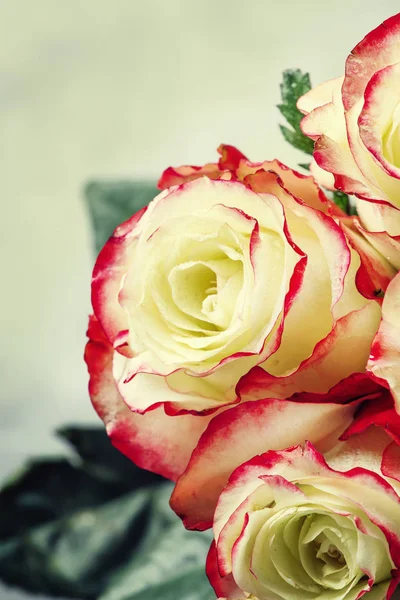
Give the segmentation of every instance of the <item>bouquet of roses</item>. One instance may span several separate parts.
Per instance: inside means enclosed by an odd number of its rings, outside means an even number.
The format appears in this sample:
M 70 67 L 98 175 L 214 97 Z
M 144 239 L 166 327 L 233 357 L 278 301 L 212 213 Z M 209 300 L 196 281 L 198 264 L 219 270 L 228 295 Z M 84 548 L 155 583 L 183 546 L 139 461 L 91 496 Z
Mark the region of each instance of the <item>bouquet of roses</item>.
M 281 109 L 292 128 L 281 127 L 287 141 L 312 154 L 311 175 L 299 173 L 276 160 L 253 162 L 233 146 L 221 145 L 217 163 L 166 169 L 158 182 L 160 194 L 118 227 L 100 252 L 92 276 L 92 304 L 85 358 L 90 372 L 90 396 L 114 445 L 138 466 L 164 476 L 176 483 L 169 503 L 188 529 L 214 529 L 205 571 L 219 598 L 266 600 L 355 600 L 369 594 L 371 600 L 390 598 L 397 585 L 400 566 L 400 296 L 400 240 L 400 13 L 370 32 L 350 53 L 342 76 L 308 91 L 308 78 L 297 71 L 286 72 Z

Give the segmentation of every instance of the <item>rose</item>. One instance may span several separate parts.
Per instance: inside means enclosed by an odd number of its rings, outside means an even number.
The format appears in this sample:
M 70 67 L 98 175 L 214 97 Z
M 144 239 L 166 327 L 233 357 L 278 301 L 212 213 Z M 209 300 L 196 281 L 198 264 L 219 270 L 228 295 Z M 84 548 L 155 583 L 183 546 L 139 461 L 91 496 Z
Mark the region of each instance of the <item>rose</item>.
M 397 585 L 397 574 L 391 571 L 400 565 L 400 487 L 398 481 L 384 476 L 385 467 L 380 465 L 383 451 L 385 463 L 393 464 L 393 454 L 398 458 L 398 446 L 393 447 L 384 433 L 370 428 L 367 433 L 353 437 L 351 442 L 343 443 L 327 460 L 308 442 L 304 448 L 297 446 L 281 451 L 269 451 L 248 461 L 235 470 L 220 496 L 214 518 L 214 540 L 207 562 L 207 574 L 217 594 L 231 600 L 246 598 L 248 594 L 259 600 L 273 600 L 332 599 L 355 600 L 369 593 L 371 600 L 389 598 Z M 400 475 L 397 462 L 397 473 L 389 469 L 391 477 Z
M 314 170 L 318 179 L 326 185 L 327 172 L 332 174 L 335 188 L 357 197 L 357 209 L 365 229 L 364 235 L 398 270 L 400 266 L 400 96 L 400 13 L 390 18 L 366 36 L 352 51 L 347 60 L 344 78 L 329 81 L 310 91 L 298 101 L 298 107 L 307 115 L 302 122 L 302 131 L 315 141 L 314 159 L 325 172 L 322 180 Z
M 348 234 L 360 252 L 360 237 L 353 237 L 360 233 L 381 252 L 396 269 L 400 269 L 400 91 L 400 13 L 389 19 L 365 37 L 354 49 L 347 59 L 345 77 L 324 84 L 309 92 L 299 100 L 298 106 L 307 115 L 302 122 L 302 131 L 316 140 L 314 157 L 320 167 L 334 176 L 335 187 L 357 197 L 357 208 L 363 228 L 354 220 Z M 400 328 L 398 299 L 400 282 L 394 282 L 387 288 L 396 271 L 381 260 L 369 264 L 368 273 L 374 277 L 381 270 L 380 283 L 375 284 L 377 290 L 387 290 L 384 301 L 383 318 L 378 334 L 373 344 L 368 369 L 379 381 L 385 381 L 392 391 L 398 411 L 400 411 L 400 347 L 398 341 Z M 323 179 L 314 171 L 321 183 Z
M 334 210 L 310 178 L 303 177 L 276 163 L 250 164 L 241 154 L 235 171 L 226 168 L 233 160 L 230 153 L 219 165 L 218 181 L 203 177 L 164 191 L 144 210 L 119 227 L 99 255 L 93 274 L 92 298 L 95 315 L 114 349 L 113 372 L 119 392 L 132 409 L 142 413 L 164 402 L 170 414 L 215 409 L 236 400 L 235 384 L 253 365 L 262 364 L 265 371 L 278 378 L 295 372 L 301 389 L 308 385 L 315 391 L 324 391 L 352 372 L 364 369 L 371 339 L 379 320 L 379 308 L 358 294 L 354 280 L 360 257 L 349 249 L 344 234 L 327 213 Z M 348 358 L 328 368 L 319 363 L 322 372 L 308 384 L 299 380 L 310 356 L 322 363 L 328 350 L 317 345 L 329 346 L 329 352 L 347 350 Z M 338 340 L 335 329 L 344 319 L 347 323 Z M 357 356 L 351 349 L 351 340 L 357 336 Z M 197 177 L 204 172 L 197 169 Z
M 93 274 L 92 297 L 95 316 L 91 324 L 87 360 L 91 378 L 91 397 L 116 444 L 137 463 L 175 479 L 182 471 L 213 413 L 232 403 L 259 397 L 286 398 L 299 391 L 324 392 L 351 373 L 364 371 L 381 312 L 377 303 L 368 301 L 356 290 L 355 277 L 360 264 L 359 254 L 349 248 L 346 237 L 331 215 L 341 214 L 308 177 L 301 176 L 276 161 L 252 164 L 235 149 L 223 146 L 221 162 L 203 169 L 190 167 L 166 171 L 160 185 L 178 184 L 165 190 L 145 209 L 118 228 L 99 255 Z M 242 388 L 240 399 L 235 389 L 238 380 L 256 365 L 269 381 Z

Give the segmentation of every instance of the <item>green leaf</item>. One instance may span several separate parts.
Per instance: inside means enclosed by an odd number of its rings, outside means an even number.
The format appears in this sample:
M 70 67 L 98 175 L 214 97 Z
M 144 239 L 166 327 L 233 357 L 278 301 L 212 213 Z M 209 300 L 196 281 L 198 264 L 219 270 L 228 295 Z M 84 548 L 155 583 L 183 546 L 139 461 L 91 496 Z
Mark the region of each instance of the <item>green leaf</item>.
M 357 208 L 356 205 L 354 205 L 350 204 L 349 210 L 348 214 L 351 216 L 358 216 Z
M 335 204 L 345 212 L 345 213 L 350 214 L 350 203 L 348 195 L 340 191 L 336 190 L 333 193 L 332 197 Z
M 138 211 L 149 203 L 159 192 L 155 182 L 148 182 L 144 181 L 140 182 L 126 181 L 115 182 L 99 181 L 94 181 L 87 184 L 85 191 L 85 196 L 94 232 L 94 238 L 96 253 L 100 250 L 118 225 L 125 221 Z
M 113 446 L 104 428 L 94 427 L 80 427 L 68 425 L 58 429 L 56 434 L 68 443 L 78 455 L 82 462 L 83 469 L 100 480 L 114 483 L 121 487 L 121 493 L 140 487 L 160 483 L 165 479 L 151 472 L 140 469 Z
M 163 583 L 153 584 L 147 587 L 145 591 L 141 591 L 122 597 L 121 600 L 156 600 L 216 600 L 215 595 L 211 587 L 205 574 L 204 565 L 187 571 L 185 573 L 171 574 Z
M 299 163 L 299 167 L 303 168 L 305 170 L 310 171 L 310 168 L 309 163 Z
M 57 458 L 45 460 L 33 460 L 13 478 L 9 480 L 0 492 L 0 540 L 24 534 L 30 528 L 62 517 L 72 512 L 77 508 L 88 508 L 107 502 L 124 491 L 107 482 L 101 481 L 74 465 L 64 458 Z
M 149 599 L 211 600 L 213 593 L 205 575 L 205 560 L 211 538 L 210 532 L 187 532 L 169 506 L 172 484 L 139 469 L 116 451 L 101 428 L 67 426 L 58 431 L 58 435 L 69 442 L 76 454 L 72 462 L 65 458 L 45 459 L 32 461 L 10 481 L 0 493 L 0 579 L 7 584 L 17 586 L 29 592 L 44 594 L 54 597 L 80 598 L 86 600 L 132 598 L 132 600 Z
M 283 72 L 283 81 L 280 86 L 282 103 L 278 105 L 278 108 L 292 129 L 280 125 L 280 129 L 285 139 L 294 147 L 308 154 L 312 154 L 314 145 L 313 141 L 307 137 L 301 132 L 300 123 L 304 115 L 297 109 L 296 103 L 299 98 L 311 89 L 310 77 L 308 73 L 303 73 L 298 69 L 290 69 Z
M 111 574 L 123 561 L 127 552 L 131 552 L 142 535 L 146 522 L 151 490 L 132 493 L 95 508 L 80 510 L 68 517 L 34 528 L 25 535 L 0 546 L 0 576 L 6 583 L 18 585 L 29 591 L 55 596 L 96 599 L 106 585 Z
M 280 86 L 282 104 L 278 105 L 279 110 L 293 128 L 297 129 L 303 116 L 297 108 L 297 100 L 311 89 L 311 83 L 309 73 L 304 73 L 299 69 L 289 69 L 284 71 L 283 76 L 283 80 Z
M 18 585 L 31 592 L 91 600 L 115 600 L 148 598 L 152 600 L 180 599 L 201 600 L 212 597 L 212 591 L 205 574 L 205 561 L 211 538 L 210 532 L 188 532 L 168 506 L 168 499 L 173 487 L 169 484 L 164 484 L 156 489 L 139 490 L 97 507 L 79 510 L 67 517 L 34 528 L 25 535 L 0 545 L 0 576 L 7 584 Z
M 312 140 L 303 135 L 303 134 L 296 131 L 293 131 L 286 127 L 281 125 L 278 125 L 286 141 L 290 144 L 297 149 L 302 151 L 308 154 L 312 154 L 314 146 Z
M 142 598 L 148 598 L 155 600 L 180 599 L 201 600 L 212 597 L 212 590 L 205 574 L 205 560 L 212 538 L 211 532 L 199 532 L 187 531 L 180 522 L 175 522 L 158 537 L 156 545 L 150 538 L 149 543 L 144 543 L 119 572 L 112 579 L 109 586 L 99 600 L 138 600 Z

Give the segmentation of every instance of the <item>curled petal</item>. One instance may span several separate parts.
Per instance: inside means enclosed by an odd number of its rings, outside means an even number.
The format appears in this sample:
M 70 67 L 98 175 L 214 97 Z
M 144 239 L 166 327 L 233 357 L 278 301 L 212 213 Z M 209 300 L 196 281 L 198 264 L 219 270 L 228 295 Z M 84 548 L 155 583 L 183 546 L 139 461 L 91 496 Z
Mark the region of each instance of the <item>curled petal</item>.
M 396 441 L 387 446 L 382 456 L 382 471 L 385 476 L 392 478 L 400 482 L 400 447 L 397 441 Z
M 191 181 L 200 177 L 205 176 L 209 177 L 211 179 L 219 179 L 223 173 L 223 172 L 216 163 L 209 163 L 202 167 L 198 166 L 184 166 L 175 168 L 170 167 L 165 170 L 158 182 L 157 187 L 162 190 Z
M 333 79 L 329 80 L 313 88 L 297 100 L 297 107 L 303 114 L 307 115 L 316 108 L 323 106 L 331 102 L 334 94 L 341 86 L 343 82 L 343 77 Z
M 138 414 L 130 411 L 119 394 L 112 375 L 112 364 L 113 350 L 96 318 L 90 317 L 88 333 L 89 340 L 84 353 L 90 376 L 89 391 L 94 408 L 104 422 L 113 445 L 140 467 L 160 474 L 167 478 L 174 480 L 180 475 L 186 466 L 193 448 L 211 417 L 200 418 L 192 415 L 185 415 L 171 418 L 166 415 L 162 406 L 144 415 Z
M 387 390 L 371 379 L 369 375 L 365 373 L 353 373 L 338 383 L 324 394 L 304 392 L 296 393 L 288 399 L 299 402 L 328 402 L 344 404 L 357 400 L 374 400 L 380 398 Z
M 121 331 L 127 330 L 128 326 L 127 316 L 117 300 L 129 262 L 131 247 L 134 242 L 135 228 L 148 208 L 144 207 L 129 220 L 117 228 L 99 254 L 94 268 L 92 280 L 92 303 L 94 312 L 111 344 L 115 342 Z
M 364 104 L 358 120 L 359 133 L 365 147 L 381 165 L 388 175 L 392 177 L 391 186 L 395 185 L 395 180 L 400 178 L 400 169 L 395 166 L 400 158 L 398 150 L 399 123 L 394 118 L 398 105 L 398 97 L 394 94 L 388 93 L 388 89 L 396 89 L 400 75 L 400 63 L 387 66 L 373 75 L 366 88 L 364 95 Z
M 378 300 L 382 297 L 390 282 L 396 274 L 396 270 L 389 261 L 380 254 L 376 248 L 376 244 L 372 244 L 368 241 L 373 234 L 370 234 L 361 227 L 357 218 L 351 217 L 350 218 L 342 219 L 340 224 L 345 233 L 352 247 L 358 252 L 361 262 L 356 278 L 357 287 L 365 297 Z
M 238 149 L 231 145 L 221 144 L 218 149 L 218 151 L 221 156 L 219 163 L 219 167 L 222 169 L 227 169 L 230 171 L 234 171 L 238 169 L 242 161 L 247 161 L 247 159 Z
M 325 170 L 320 167 L 314 159 L 310 162 L 310 171 L 315 179 L 318 183 L 320 185 L 325 188 L 329 190 L 335 190 L 334 182 L 334 178 L 332 174 Z
M 378 381 L 384 381 L 389 387 L 393 395 L 395 402 L 396 411 L 400 414 L 400 274 L 398 274 L 388 286 L 383 303 L 382 310 L 382 320 L 377 334 L 373 342 L 367 368 Z
M 243 592 L 240 589 L 236 584 L 231 574 L 221 578 L 218 567 L 218 562 L 215 542 L 213 541 L 207 556 L 206 565 L 206 573 L 213 588 L 217 596 L 221 597 L 217 600 L 244 600 Z
M 317 344 L 311 357 L 303 362 L 296 371 L 287 376 L 277 377 L 270 374 L 260 366 L 252 369 L 239 383 L 237 389 L 242 400 L 254 400 L 267 397 L 274 397 L 287 398 L 299 391 L 318 393 L 325 393 L 339 381 L 353 373 L 363 372 L 368 359 L 368 353 L 375 333 L 379 327 L 380 310 L 377 303 L 369 303 L 365 307 L 339 319 L 331 332 Z M 341 376 L 337 376 L 340 370 Z M 364 350 L 360 351 L 361 346 Z
M 355 416 L 354 421 L 342 435 L 340 440 L 346 440 L 352 435 L 364 432 L 372 425 L 377 426 L 382 428 L 394 439 L 396 443 L 400 445 L 400 416 L 396 411 L 394 406 L 393 399 L 388 391 L 384 390 L 378 397 L 364 403 Z
M 357 209 L 363 228 L 358 227 L 362 234 L 367 240 L 396 270 L 400 270 L 400 210 L 383 203 L 365 201 L 357 199 Z
M 373 74 L 380 70 L 386 66 L 398 62 L 400 55 L 398 45 L 398 41 L 400 34 L 400 13 L 389 18 L 372 31 L 365 36 L 361 42 L 353 49 L 348 58 L 346 64 L 345 79 L 343 85 L 343 101 L 346 110 L 350 110 L 363 94 L 367 85 Z
M 218 163 L 209 163 L 203 166 L 199 166 L 187 165 L 179 167 L 169 167 L 163 173 L 158 183 L 158 188 L 162 190 L 174 186 L 183 184 L 203 176 L 206 176 L 211 179 L 228 179 L 235 178 L 234 173 L 239 167 L 241 161 L 247 161 L 246 157 L 237 149 L 233 146 L 221 144 L 218 149 L 220 156 Z

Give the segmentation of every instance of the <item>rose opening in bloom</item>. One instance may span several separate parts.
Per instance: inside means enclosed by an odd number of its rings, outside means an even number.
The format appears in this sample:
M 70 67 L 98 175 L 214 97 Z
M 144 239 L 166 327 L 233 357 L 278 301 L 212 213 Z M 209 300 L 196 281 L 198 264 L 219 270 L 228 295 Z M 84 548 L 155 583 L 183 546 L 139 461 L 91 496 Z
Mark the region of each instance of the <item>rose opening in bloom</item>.
M 231 600 L 253 597 L 259 600 L 295 600 L 330 599 L 355 600 L 369 594 L 371 599 L 380 600 L 391 596 L 397 581 L 393 578 L 400 559 L 400 499 L 397 492 L 380 471 L 381 453 L 388 441 L 382 432 L 373 432 L 371 428 L 369 433 L 361 435 L 352 449 L 341 450 L 329 466 L 322 455 L 310 444 L 299 446 L 276 452 L 271 451 L 255 457 L 235 470 L 219 499 L 214 518 L 214 540 L 207 562 L 207 573 L 217 594 Z M 356 453 L 356 448 L 365 455 L 360 461 Z M 364 448 L 359 442 L 366 439 Z M 365 463 L 370 467 L 358 466 Z
M 321 176 L 314 172 L 321 184 L 325 185 L 329 173 L 336 188 L 357 197 L 357 208 L 364 229 L 363 234 L 396 268 L 400 270 L 400 44 L 400 13 L 390 18 L 370 33 L 353 49 L 346 62 L 345 76 L 322 84 L 309 92 L 298 101 L 298 108 L 307 115 L 302 122 L 302 131 L 315 141 L 314 158 L 325 173 Z
M 90 327 L 87 361 L 91 378 L 91 397 L 96 408 L 123 450 L 139 464 L 176 478 L 213 414 L 237 402 L 269 397 L 284 399 L 299 391 L 323 393 L 352 373 L 364 373 L 372 339 L 378 327 L 380 308 L 377 302 L 366 299 L 357 289 L 356 276 L 360 266 L 359 254 L 349 246 L 345 233 L 332 217 L 342 215 L 317 187 L 313 179 L 298 174 L 278 162 L 252 163 L 233 147 L 222 147 L 219 164 L 166 170 L 160 181 L 160 187 L 168 186 L 149 206 L 118 227 L 99 255 L 93 274 L 92 300 L 95 316 Z M 254 366 L 269 380 L 260 387 L 259 380 L 248 377 L 239 397 L 236 387 L 241 377 L 251 373 Z M 161 431 L 167 450 L 160 461 L 161 445 L 154 431 Z M 185 439 L 180 459 L 176 438 L 177 429 Z M 193 425 L 190 415 L 201 415 L 201 423 Z M 169 429 L 167 415 L 178 419 Z M 100 370 L 97 354 L 107 366 Z M 150 435 L 152 418 L 155 429 Z
M 315 141 L 314 158 L 326 173 L 322 180 L 316 171 L 317 178 L 325 183 L 327 173 L 333 176 L 335 187 L 357 197 L 357 208 L 362 226 L 354 219 L 352 224 L 353 232 L 348 228 L 347 233 L 362 254 L 360 239 L 353 236 L 360 232 L 385 258 L 385 267 L 382 260 L 369 265 L 368 272 L 374 275 L 377 289 L 385 293 L 383 304 L 383 317 L 378 334 L 373 343 L 368 368 L 375 378 L 389 387 L 395 399 L 397 411 L 400 412 L 400 347 L 399 342 L 400 320 L 399 297 L 400 275 L 387 287 L 400 265 L 400 13 L 390 18 L 366 36 L 353 50 L 347 59 L 344 77 L 325 83 L 309 92 L 299 100 L 298 106 L 307 115 L 302 122 L 302 130 Z M 380 268 L 380 277 L 376 276 Z
M 110 245 L 125 245 L 128 259 L 116 301 L 125 319 L 125 333 L 118 332 L 117 348 L 124 347 L 124 354 L 116 353 L 114 361 L 114 373 L 120 393 L 136 409 L 142 412 L 161 401 L 173 403 L 175 411 L 181 409 L 200 411 L 215 407 L 229 399 L 225 392 L 237 382 L 218 376 L 218 370 L 231 362 L 260 354 L 268 337 L 272 346 L 276 344 L 275 329 L 287 294 L 297 292 L 302 271 L 300 261 L 304 261 L 304 256 L 285 235 L 283 208 L 274 196 L 267 202 L 238 182 L 213 181 L 202 178 L 160 195 L 133 226 L 128 222 L 115 233 Z M 103 275 L 110 266 L 108 253 L 105 265 L 101 254 L 94 275 L 94 303 L 102 323 L 102 316 L 113 316 L 111 302 L 103 302 L 103 285 L 108 285 L 108 271 Z M 298 275 L 289 290 L 294 272 Z
M 357 365 L 343 363 L 314 379 L 318 388 L 309 391 L 324 391 L 352 372 L 364 369 L 371 335 L 379 317 L 379 307 L 365 300 L 357 291 L 354 280 L 360 257 L 349 249 L 344 234 L 332 218 L 324 213 L 328 211 L 310 178 L 302 178 L 277 163 L 251 164 L 243 156 L 236 171 L 221 171 L 219 181 L 203 177 L 165 190 L 147 208 L 119 227 L 99 255 L 93 274 L 92 297 L 95 315 L 114 349 L 113 372 L 118 389 L 128 406 L 141 414 L 163 402 L 171 413 L 208 410 L 236 400 L 235 386 L 240 377 L 259 363 L 271 375 L 281 377 L 298 371 L 301 364 L 312 356 L 317 344 L 329 336 L 340 319 L 358 311 L 370 322 L 364 345 L 359 331 Z M 284 185 L 295 181 L 295 193 L 306 192 L 304 200 L 290 193 Z M 318 210 L 306 204 L 308 198 L 318 205 Z M 355 332 L 350 332 L 346 344 L 350 344 Z M 355 313 L 349 321 L 357 320 Z

